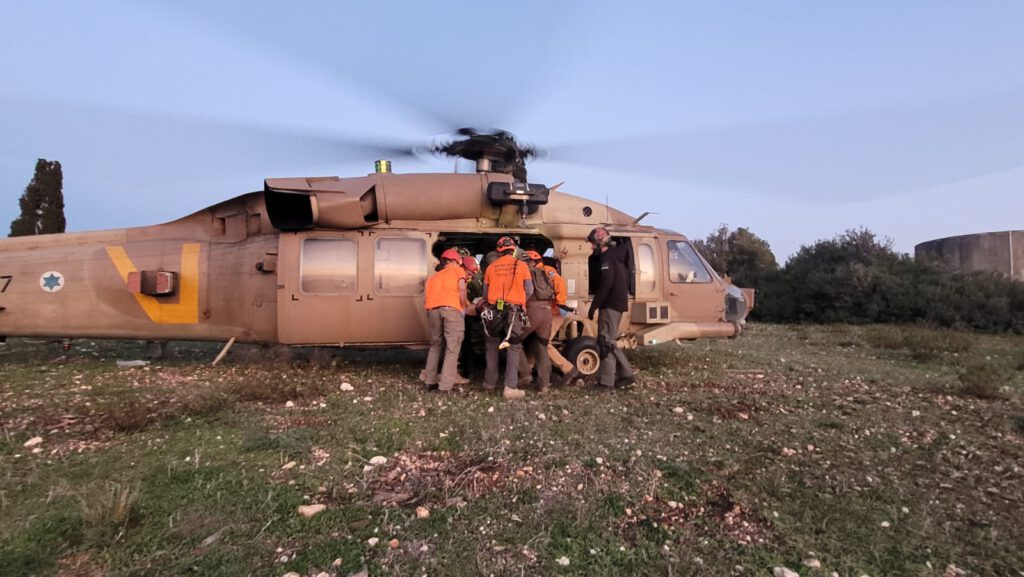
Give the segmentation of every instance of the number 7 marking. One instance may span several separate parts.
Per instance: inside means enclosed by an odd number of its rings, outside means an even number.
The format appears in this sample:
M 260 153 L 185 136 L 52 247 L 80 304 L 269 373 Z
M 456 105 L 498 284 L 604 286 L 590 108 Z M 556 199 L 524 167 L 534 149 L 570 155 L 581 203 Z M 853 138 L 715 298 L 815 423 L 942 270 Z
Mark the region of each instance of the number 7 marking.
M 3 281 L 2 287 L 0 287 L 0 293 L 5 292 L 13 279 L 13 275 L 0 275 L 0 281 Z

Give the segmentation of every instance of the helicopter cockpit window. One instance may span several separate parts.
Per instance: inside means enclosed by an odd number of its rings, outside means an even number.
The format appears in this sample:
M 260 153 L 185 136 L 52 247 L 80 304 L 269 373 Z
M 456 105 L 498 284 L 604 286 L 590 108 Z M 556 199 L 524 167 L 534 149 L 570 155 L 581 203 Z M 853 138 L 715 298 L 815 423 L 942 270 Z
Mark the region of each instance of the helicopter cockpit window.
M 712 277 L 699 256 L 689 243 L 681 241 L 668 241 L 669 280 L 674 283 L 707 283 L 712 281 Z
M 301 288 L 304 293 L 335 294 L 351 294 L 355 292 L 357 273 L 357 244 L 355 240 L 347 239 L 308 238 L 303 241 L 301 260 Z
M 376 241 L 374 268 L 375 287 L 377 294 L 396 295 L 418 295 L 423 293 L 427 272 L 427 250 L 425 241 L 421 239 L 401 238 L 381 238 Z

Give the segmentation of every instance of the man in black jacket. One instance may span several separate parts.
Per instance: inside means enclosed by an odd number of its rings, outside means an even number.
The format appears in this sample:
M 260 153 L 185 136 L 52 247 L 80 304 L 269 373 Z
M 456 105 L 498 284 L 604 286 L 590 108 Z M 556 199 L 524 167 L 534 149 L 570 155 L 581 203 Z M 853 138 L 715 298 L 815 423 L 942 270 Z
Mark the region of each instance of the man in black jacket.
M 628 304 L 630 273 L 630 255 L 626 246 L 617 246 L 612 240 L 609 232 L 603 228 L 595 228 L 588 236 L 588 240 L 594 249 L 594 258 L 599 266 L 599 274 L 596 285 L 595 295 L 587 317 L 592 320 L 598 310 L 598 344 L 601 361 L 599 372 L 599 383 L 605 387 L 627 387 L 633 384 L 634 378 L 633 370 L 623 352 L 616 347 L 622 314 L 628 310 Z

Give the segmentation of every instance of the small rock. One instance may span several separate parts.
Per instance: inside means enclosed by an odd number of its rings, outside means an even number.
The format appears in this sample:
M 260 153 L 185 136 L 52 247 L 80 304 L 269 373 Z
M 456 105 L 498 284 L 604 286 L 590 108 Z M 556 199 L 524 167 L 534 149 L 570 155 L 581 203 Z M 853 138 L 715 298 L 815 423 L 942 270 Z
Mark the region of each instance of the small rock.
M 337 558 L 331 563 L 332 568 L 337 568 L 341 566 L 343 562 L 341 558 Z
M 886 521 L 884 521 L 880 523 L 880 526 L 883 528 L 888 528 L 891 526 L 890 522 Z
M 396 549 L 399 547 L 400 543 L 399 539 L 394 538 L 390 540 L 388 544 L 391 549 Z
M 278 560 L 279 563 L 287 563 L 290 559 L 291 558 L 287 555 L 282 555 Z
M 945 577 L 962 577 L 966 575 L 966 571 L 954 564 L 949 564 L 946 568 L 944 573 Z
M 830 573 L 830 577 L 840 577 L 838 572 L 833 571 L 833 572 Z
M 349 383 L 347 382 L 343 382 L 340 386 L 340 390 L 344 392 L 349 392 L 354 391 L 354 387 Z
M 367 540 L 367 544 L 371 547 L 372 547 L 376 546 L 379 542 L 379 538 L 375 537 L 372 537 Z
M 283 577 L 302 577 L 300 573 L 294 572 L 288 572 L 283 575 Z
M 605 462 L 604 461 L 603 458 L 599 457 L 598 456 L 595 460 L 596 464 L 601 465 Z
M 295 403 L 292 401 L 288 401 L 285 403 L 285 407 L 287 408 L 291 408 L 295 407 Z
M 31 448 L 41 444 L 43 441 L 43 437 L 37 436 L 30 439 L 23 444 L 23 447 L 27 448 Z
M 783 447 L 780 453 L 780 454 L 785 457 L 790 457 L 796 455 L 797 452 L 793 449 L 787 447 Z
M 323 571 L 318 573 L 317 573 L 315 577 L 333 577 L 328 573 Z
M 672 410 L 673 413 L 679 414 L 683 414 L 686 410 L 682 407 L 674 407 Z
M 556 563 L 561 566 L 569 566 L 570 564 L 570 560 L 567 556 L 562 556 L 556 560 Z
M 34 454 L 39 454 L 44 450 L 40 447 L 34 447 L 36 448 L 32 448 L 31 451 Z
M 368 569 L 364 567 L 357 572 L 351 574 L 347 577 L 368 577 L 369 573 L 368 574 Z
M 371 465 L 365 465 L 363 468 L 363 474 L 368 473 L 374 470 L 374 467 Z
M 302 505 L 297 508 L 299 514 L 306 518 L 310 518 L 322 512 L 326 509 L 326 504 L 314 504 L 312 505 Z
M 387 458 L 379 455 L 373 457 L 369 460 L 369 464 L 373 466 L 377 466 L 385 464 L 387 462 Z
M 297 461 L 289 461 L 289 462 L 285 464 L 280 468 L 283 470 L 289 470 L 293 468 L 297 465 Z
M 422 553 L 426 553 L 429 551 L 429 547 L 426 543 L 419 548 L 419 551 Z
M 799 577 L 798 573 L 790 569 L 785 567 L 778 566 L 773 568 L 773 577 Z
M 820 560 L 814 558 L 810 558 L 803 561 L 803 565 L 812 569 L 818 569 L 822 566 Z
M 678 503 L 675 501 L 668 501 L 667 505 L 672 509 L 676 509 L 678 507 Z
M 430 515 L 430 511 L 426 507 L 418 506 L 415 511 L 417 518 L 422 519 L 428 518 Z

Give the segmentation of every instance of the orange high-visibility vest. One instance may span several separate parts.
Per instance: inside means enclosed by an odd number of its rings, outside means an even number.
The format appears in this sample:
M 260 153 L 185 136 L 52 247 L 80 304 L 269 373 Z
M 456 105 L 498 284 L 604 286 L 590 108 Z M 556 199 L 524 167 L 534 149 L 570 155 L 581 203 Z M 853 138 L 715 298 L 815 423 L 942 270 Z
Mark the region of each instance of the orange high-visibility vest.
M 552 279 L 555 292 L 555 297 L 552 301 L 552 312 L 556 315 L 560 314 L 558 305 L 565 305 L 567 298 L 567 284 L 562 276 L 558 273 L 556 268 L 543 263 L 542 268 Z
M 508 253 L 496 260 L 487 267 L 484 280 L 488 287 L 487 301 L 493 304 L 500 299 L 508 303 L 521 306 L 526 305 L 525 282 L 531 280 L 529 269 L 525 263 L 515 258 L 512 254 Z
M 462 311 L 462 303 L 459 288 L 460 281 L 464 281 L 466 277 L 464 269 L 456 264 L 450 264 L 435 274 L 426 281 L 425 290 L 425 309 L 429 310 L 441 307 L 451 307 Z

